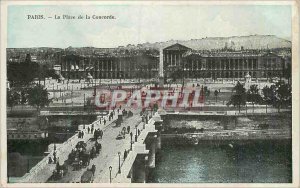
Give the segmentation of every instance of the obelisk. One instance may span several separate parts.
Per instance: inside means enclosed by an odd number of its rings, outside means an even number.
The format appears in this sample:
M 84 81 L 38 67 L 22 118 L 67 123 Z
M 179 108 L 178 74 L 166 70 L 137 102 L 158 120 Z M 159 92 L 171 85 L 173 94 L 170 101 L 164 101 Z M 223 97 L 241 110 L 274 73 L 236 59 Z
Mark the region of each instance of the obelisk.
M 163 61 L 163 48 L 160 48 L 159 53 L 159 86 L 162 87 L 163 87 L 164 83 L 164 72 L 163 68 L 164 70 Z

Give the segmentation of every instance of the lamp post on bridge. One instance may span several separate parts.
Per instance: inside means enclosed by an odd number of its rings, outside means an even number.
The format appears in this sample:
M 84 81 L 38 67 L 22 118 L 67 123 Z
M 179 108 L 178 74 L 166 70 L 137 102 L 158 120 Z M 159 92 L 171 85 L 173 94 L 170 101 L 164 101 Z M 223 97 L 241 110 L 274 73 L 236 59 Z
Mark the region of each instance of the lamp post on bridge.
M 119 160 L 119 168 L 118 173 L 121 174 L 121 167 L 120 160 L 121 152 L 118 152 Z
M 137 126 L 136 128 L 136 133 L 135 138 L 135 142 L 137 142 Z
M 112 168 L 113 167 L 109 166 L 110 176 L 110 184 L 112 182 L 111 175 Z
M 130 132 L 130 136 L 131 140 L 130 143 L 131 145 L 130 150 L 132 150 L 132 145 L 133 143 L 132 138 L 133 134 L 134 133 Z

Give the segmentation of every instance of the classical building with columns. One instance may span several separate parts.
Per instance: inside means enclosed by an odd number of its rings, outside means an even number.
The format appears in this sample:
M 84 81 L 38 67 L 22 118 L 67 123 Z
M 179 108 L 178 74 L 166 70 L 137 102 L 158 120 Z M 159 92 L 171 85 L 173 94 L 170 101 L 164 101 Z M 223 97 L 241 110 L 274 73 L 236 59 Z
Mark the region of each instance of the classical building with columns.
M 64 78 L 75 79 L 80 79 L 84 78 L 89 74 L 95 79 L 120 79 L 143 78 L 152 78 L 158 75 L 158 68 L 159 62 L 158 57 L 147 55 L 123 56 L 112 56 L 104 55 L 106 56 L 96 55 L 91 56 L 77 55 L 64 55 L 61 59 L 59 64 L 61 65 L 61 73 Z
M 277 55 L 269 50 L 260 51 L 256 50 L 248 51 L 245 50 L 241 51 L 197 51 L 183 45 L 177 43 L 160 50 L 160 55 L 149 55 L 141 53 L 140 55 L 91 55 L 87 56 L 83 55 L 63 55 L 60 59 L 58 64 L 61 65 L 61 73 L 64 78 L 75 79 L 80 79 L 84 78 L 89 74 L 95 79 L 121 79 L 144 78 L 157 78 L 162 75 L 166 78 L 176 77 L 179 78 L 210 78 L 214 79 L 221 78 L 244 78 L 247 73 L 253 78 L 266 78 L 279 77 L 283 76 L 283 72 L 289 62 L 286 62 L 286 58 Z M 159 66 L 164 69 L 159 71 Z
M 221 51 L 217 52 L 205 51 L 196 51 L 180 44 L 175 44 L 164 49 L 163 50 L 163 55 L 164 73 L 166 77 L 172 77 L 172 74 L 182 73 L 185 78 L 210 78 L 214 79 L 221 78 L 244 78 L 247 73 L 254 78 L 262 78 L 281 77 L 286 66 L 285 59 L 269 51 L 261 52 L 238 51 L 234 52 Z

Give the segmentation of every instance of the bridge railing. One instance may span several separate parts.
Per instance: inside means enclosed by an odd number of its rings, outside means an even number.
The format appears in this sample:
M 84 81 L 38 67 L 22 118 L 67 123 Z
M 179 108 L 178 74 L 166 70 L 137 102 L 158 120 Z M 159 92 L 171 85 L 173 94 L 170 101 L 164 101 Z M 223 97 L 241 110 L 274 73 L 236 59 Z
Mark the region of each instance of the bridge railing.
M 49 162 L 48 161 L 49 157 L 52 157 L 52 153 L 50 153 L 46 156 L 37 164 L 24 176 L 23 177 L 21 181 L 24 182 L 31 182 L 33 177 L 34 178 L 37 177 L 38 173 L 42 173 L 41 172 L 47 165 L 51 165 L 47 163 Z M 78 133 L 76 133 L 65 142 L 60 145 L 59 146 L 56 151 L 58 152 L 56 153 L 62 153 L 66 151 L 67 151 L 68 148 L 73 148 L 78 143 L 73 141 L 78 137 Z

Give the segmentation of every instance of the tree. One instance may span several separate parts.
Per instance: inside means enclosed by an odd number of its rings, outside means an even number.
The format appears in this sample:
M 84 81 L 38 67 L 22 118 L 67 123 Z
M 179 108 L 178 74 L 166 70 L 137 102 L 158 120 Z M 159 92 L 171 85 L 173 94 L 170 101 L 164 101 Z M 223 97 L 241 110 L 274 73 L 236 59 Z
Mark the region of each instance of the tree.
M 287 85 L 284 81 L 280 81 L 275 84 L 275 92 L 276 102 L 275 104 L 278 109 L 278 112 L 280 112 L 280 108 L 283 106 L 286 106 L 291 105 L 292 98 L 291 87 L 288 83 Z
M 47 69 L 46 72 L 46 77 L 52 77 L 52 79 L 58 79 L 61 77 L 57 74 L 56 73 L 54 69 Z
M 273 85 L 269 86 L 271 87 L 266 86 L 262 89 L 263 95 L 263 100 L 266 105 L 266 114 L 267 112 L 267 106 L 270 104 L 274 104 L 275 102 L 275 86 Z
M 247 98 L 246 96 L 247 101 L 252 103 L 253 109 L 253 114 L 254 112 L 254 104 L 256 104 L 261 103 L 262 99 L 261 95 L 259 93 L 258 85 L 251 85 L 249 90 L 247 92 Z
M 26 86 L 30 84 L 38 75 L 38 64 L 35 62 L 31 62 L 30 58 L 26 57 L 26 60 L 23 62 L 12 62 L 8 63 L 7 70 L 7 77 L 8 81 L 13 85 L 11 86 Z
M 233 89 L 234 92 L 235 90 L 235 94 L 232 95 L 228 103 L 227 102 L 228 107 L 230 105 L 237 106 L 239 110 L 239 114 L 240 112 L 240 108 L 241 106 L 246 104 L 246 90 L 243 85 L 239 82 L 238 81 L 236 85 Z
M 288 84 L 290 84 L 291 80 L 291 71 L 292 73 L 291 69 L 291 65 L 289 62 L 286 67 L 283 68 L 283 73 L 284 77 L 288 80 Z
M 263 92 L 264 98 L 263 96 L 264 101 L 266 104 L 266 112 L 267 110 L 267 105 L 269 104 L 273 106 L 278 109 L 278 112 L 280 112 L 280 108 L 283 106 L 286 106 L 291 105 L 292 98 L 291 87 L 288 83 L 287 85 L 284 81 L 280 81 L 275 84 L 276 85 L 271 85 L 270 87 L 266 86 L 263 88 Z
M 14 106 L 16 105 L 19 104 L 20 100 L 20 94 L 16 91 L 15 91 L 8 89 L 7 92 L 7 107 L 8 105 L 11 109 L 12 112 L 13 105 Z
M 48 106 L 51 101 L 51 99 L 48 99 L 48 93 L 47 89 L 44 88 L 44 86 L 37 84 L 32 88 L 28 89 L 28 104 L 32 106 L 36 107 L 37 111 L 42 108 L 46 106 Z
M 20 103 L 22 106 L 22 107 L 26 104 L 28 100 L 27 101 L 28 97 L 27 89 L 23 88 L 20 93 Z
M 219 91 L 217 90 L 215 90 L 214 93 L 216 101 L 217 103 L 217 98 L 219 94 Z

